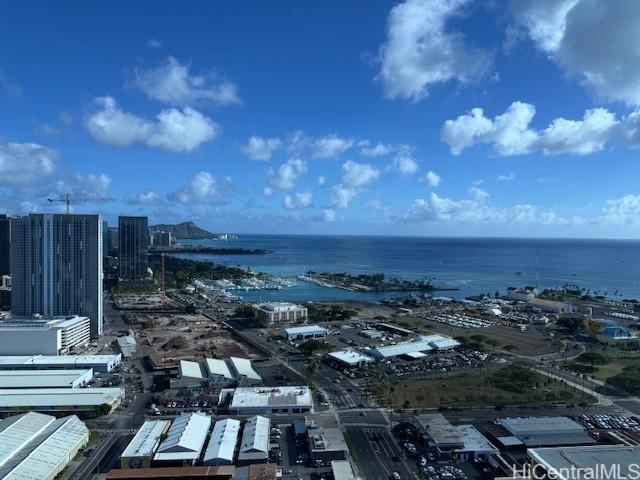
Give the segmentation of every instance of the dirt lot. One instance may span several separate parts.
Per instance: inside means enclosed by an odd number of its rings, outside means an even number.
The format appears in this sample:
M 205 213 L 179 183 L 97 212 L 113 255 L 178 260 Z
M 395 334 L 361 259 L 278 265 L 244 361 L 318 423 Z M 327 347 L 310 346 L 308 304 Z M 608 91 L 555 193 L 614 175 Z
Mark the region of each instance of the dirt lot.
M 138 327 L 137 331 L 140 343 L 149 347 L 150 353 L 155 359 L 156 363 L 168 365 L 177 364 L 179 360 L 196 360 L 204 357 L 219 358 L 227 358 L 231 356 L 254 359 L 259 356 L 258 352 L 215 322 L 201 315 L 155 315 L 146 319 L 146 327 Z

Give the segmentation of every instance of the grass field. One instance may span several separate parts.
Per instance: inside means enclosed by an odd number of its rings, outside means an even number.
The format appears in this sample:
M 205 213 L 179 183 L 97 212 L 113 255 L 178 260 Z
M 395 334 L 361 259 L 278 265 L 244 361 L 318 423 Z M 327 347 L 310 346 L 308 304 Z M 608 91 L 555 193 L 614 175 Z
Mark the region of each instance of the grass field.
M 609 363 L 601 366 L 596 366 L 597 370 L 592 376 L 596 378 L 601 380 L 605 380 L 620 373 L 626 367 L 640 364 L 640 358 L 614 358 L 616 359 L 611 359 Z
M 395 384 L 393 390 L 394 405 L 398 408 L 459 408 L 479 406 L 505 406 L 516 405 L 541 406 L 559 402 L 570 404 L 589 403 L 596 402 L 594 398 L 567 385 L 534 372 L 527 372 L 525 381 L 516 385 L 503 381 L 505 377 L 509 377 L 512 373 L 519 374 L 511 369 L 515 367 L 506 367 L 496 372 L 480 372 L 476 374 L 429 380 L 414 380 Z

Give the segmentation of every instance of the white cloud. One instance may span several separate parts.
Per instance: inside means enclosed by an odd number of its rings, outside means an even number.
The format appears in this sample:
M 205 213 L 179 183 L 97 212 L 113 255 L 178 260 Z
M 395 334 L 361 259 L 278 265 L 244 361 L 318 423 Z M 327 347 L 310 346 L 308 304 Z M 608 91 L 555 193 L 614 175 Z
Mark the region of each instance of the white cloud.
M 317 159 L 333 158 L 343 153 L 353 146 L 354 142 L 352 139 L 347 139 L 334 134 L 331 134 L 314 140 L 311 147 L 311 157 Z
M 276 138 L 265 138 L 257 136 L 251 136 L 248 140 L 246 145 L 241 146 L 242 152 L 248 157 L 253 160 L 260 161 L 266 161 L 270 160 L 274 152 L 282 147 L 282 143 L 280 139 Z
M 347 208 L 351 201 L 355 198 L 362 188 L 378 179 L 380 171 L 369 164 L 359 163 L 349 160 L 342 164 L 342 172 L 340 184 L 334 186 L 331 192 L 329 201 L 332 208 Z
M 77 200 L 82 201 L 103 201 L 108 199 L 108 193 L 112 180 L 108 175 L 102 173 L 98 174 L 77 174 L 65 180 L 59 180 L 56 184 L 56 190 L 60 195 L 69 194 Z
M 322 213 L 322 217 L 325 222 L 334 222 L 337 220 L 337 216 L 335 210 L 331 209 L 324 209 Z
M 116 147 L 126 147 L 141 144 L 173 152 L 188 152 L 198 149 L 203 143 L 213 140 L 217 135 L 220 129 L 214 121 L 189 107 L 178 109 L 172 108 L 161 111 L 156 117 L 155 121 L 150 121 L 146 119 L 124 111 L 118 105 L 113 97 L 98 97 L 94 101 L 96 108 L 85 120 L 85 125 L 93 137 L 97 140 L 108 145 Z
M 207 171 L 200 171 L 191 178 L 188 184 L 182 187 L 168 196 L 169 200 L 178 202 L 184 204 L 201 204 L 220 203 L 224 202 L 232 186 L 232 180 L 228 177 L 217 178 Z
M 42 182 L 53 175 L 56 169 L 56 160 L 58 156 L 56 151 L 42 145 L 34 143 L 10 143 L 0 143 L 0 185 L 11 186 L 28 186 L 37 184 Z
M 514 172 L 512 172 L 508 174 L 503 174 L 498 176 L 497 179 L 497 181 L 513 181 L 516 177 Z
M 136 198 L 135 202 L 144 205 L 156 205 L 161 204 L 163 200 L 161 196 L 155 192 L 151 190 L 144 190 L 139 193 Z
M 621 101 L 635 107 L 640 105 L 640 22 L 640 3 L 635 1 L 563 0 L 513 0 L 512 11 L 515 24 L 523 29 L 536 46 L 553 60 L 568 74 L 578 76 L 582 83 L 601 97 Z
M 414 101 L 422 100 L 428 96 L 428 90 L 431 86 L 454 80 L 460 83 L 468 83 L 486 74 L 491 64 L 491 55 L 483 50 L 469 45 L 462 34 L 447 28 L 448 21 L 461 15 L 470 0 L 407 0 L 391 9 L 387 23 L 387 39 L 379 51 L 381 65 L 378 77 L 383 83 L 385 96 L 390 99 L 408 99 Z
M 431 193 L 427 199 L 415 199 L 406 214 L 405 219 L 414 222 L 438 222 L 454 224 L 512 224 L 539 225 L 543 226 L 577 224 L 582 219 L 574 218 L 568 219 L 558 215 L 552 211 L 542 211 L 534 205 L 526 204 L 520 204 L 508 207 L 500 207 L 493 205 L 489 194 L 481 189 L 473 188 L 469 190 L 470 198 L 458 200 L 454 200 Z
M 151 39 L 147 40 L 146 45 L 149 49 L 150 48 L 158 49 L 163 47 L 163 43 L 162 41 L 155 38 L 149 38 Z
M 570 153 L 584 155 L 602 150 L 607 142 L 615 134 L 618 123 L 613 114 L 602 108 L 597 108 L 586 111 L 582 120 L 569 120 L 562 118 L 555 119 L 542 131 L 531 130 L 529 126 L 535 114 L 535 106 L 517 101 L 512 103 L 504 114 L 496 116 L 493 120 L 486 117 L 482 109 L 474 108 L 470 113 L 462 115 L 453 120 L 447 120 L 441 130 L 441 139 L 449 145 L 452 154 L 457 155 L 467 148 L 479 143 L 489 144 L 501 156 L 521 155 L 538 151 L 547 154 Z
M 428 186 L 433 187 L 437 187 L 440 185 L 441 181 L 441 177 L 436 172 L 432 171 L 428 171 L 425 175 L 423 180 Z
M 601 222 L 606 224 L 623 225 L 640 225 L 640 195 L 635 195 L 629 194 L 618 198 L 607 201 L 601 218 Z
M 318 176 L 317 178 L 317 182 L 318 186 L 322 186 L 321 187 L 325 185 L 326 180 L 325 176 Z
M 58 129 L 55 125 L 49 124 L 41 124 L 36 127 L 37 132 L 43 135 L 50 136 L 57 136 L 60 132 L 59 127 Z
M 168 57 L 165 63 L 155 68 L 144 70 L 136 70 L 132 83 L 150 98 L 166 104 L 177 106 L 193 106 L 205 103 L 211 103 L 217 105 L 239 104 L 241 101 L 235 84 L 215 73 L 210 73 L 202 75 L 192 75 L 190 71 L 190 65 L 181 63 L 173 57 Z
M 277 171 L 278 172 L 269 171 L 268 178 L 269 187 L 273 189 L 289 190 L 294 188 L 299 177 L 307 172 L 307 166 L 305 162 L 299 159 L 293 158 L 295 159 L 290 159 L 286 162 L 281 164 Z
M 402 174 L 407 176 L 412 175 L 416 173 L 418 169 L 418 165 L 416 161 L 413 156 L 412 150 L 407 146 L 402 146 L 396 155 L 391 163 L 388 167 L 391 170 L 396 171 Z
M 300 192 L 292 196 L 290 195 L 286 195 L 283 200 L 283 204 L 285 208 L 290 209 L 306 208 L 311 206 L 313 201 L 313 197 L 312 193 L 308 192 Z
M 381 201 L 376 199 L 373 199 L 366 202 L 364 206 L 365 209 L 376 213 L 385 217 L 390 215 L 390 208 Z
M 366 140 L 358 142 L 359 151 L 362 156 L 369 157 L 381 157 L 390 155 L 393 151 L 393 146 L 388 144 L 379 143 L 372 145 L 370 141 Z

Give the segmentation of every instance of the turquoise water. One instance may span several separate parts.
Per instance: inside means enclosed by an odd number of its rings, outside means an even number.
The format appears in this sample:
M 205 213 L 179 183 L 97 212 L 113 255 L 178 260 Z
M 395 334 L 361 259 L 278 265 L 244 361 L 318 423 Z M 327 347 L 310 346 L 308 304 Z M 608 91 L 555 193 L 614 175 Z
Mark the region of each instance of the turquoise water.
M 538 285 L 543 288 L 574 284 L 611 297 L 624 298 L 640 298 L 640 241 L 615 240 L 444 238 L 393 237 L 246 235 L 235 241 L 187 241 L 183 243 L 214 245 L 220 247 L 264 248 L 272 252 L 265 255 L 185 255 L 186 258 L 205 260 L 228 265 L 248 266 L 257 271 L 296 277 L 306 271 L 364 273 L 382 272 L 387 276 L 411 280 L 429 278 L 438 287 L 459 289 L 438 293 L 445 296 L 461 297 L 485 292 L 505 291 L 508 286 Z M 242 292 L 246 299 L 280 300 L 377 300 L 390 294 L 356 293 L 333 288 L 329 289 L 298 281 L 298 286 L 277 291 Z

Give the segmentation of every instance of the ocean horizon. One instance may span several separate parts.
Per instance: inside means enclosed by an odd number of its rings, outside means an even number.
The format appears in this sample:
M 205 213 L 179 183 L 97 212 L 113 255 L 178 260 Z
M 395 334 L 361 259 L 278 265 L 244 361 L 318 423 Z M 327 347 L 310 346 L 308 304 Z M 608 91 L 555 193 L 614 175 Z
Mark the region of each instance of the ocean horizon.
M 184 257 L 222 264 L 239 266 L 276 275 L 295 277 L 309 271 L 359 274 L 382 273 L 386 276 L 409 280 L 430 279 L 434 286 L 447 290 L 440 292 L 443 296 L 464 297 L 483 293 L 504 292 L 511 286 L 537 285 L 541 289 L 573 284 L 592 293 L 618 299 L 640 297 L 640 240 L 622 239 L 581 239 L 498 237 L 417 237 L 413 236 L 274 234 L 239 235 L 236 240 L 184 240 L 180 243 L 254 249 L 265 249 L 271 252 L 263 255 L 231 255 L 189 254 Z M 359 293 L 320 287 L 299 281 L 297 286 L 277 291 L 242 292 L 247 300 L 378 300 L 398 293 Z

